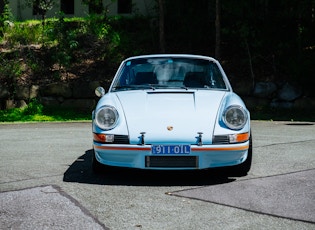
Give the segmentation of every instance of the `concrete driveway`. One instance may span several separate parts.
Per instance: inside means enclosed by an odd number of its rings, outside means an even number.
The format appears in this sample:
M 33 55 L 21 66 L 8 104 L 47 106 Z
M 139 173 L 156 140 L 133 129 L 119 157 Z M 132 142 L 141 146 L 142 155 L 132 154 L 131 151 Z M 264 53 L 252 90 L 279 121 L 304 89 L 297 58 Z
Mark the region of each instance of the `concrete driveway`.
M 246 177 L 234 177 L 221 170 L 213 170 L 197 172 L 168 172 L 132 170 L 125 169 L 94 176 L 90 168 L 92 139 L 90 123 L 48 123 L 0 124 L 0 218 L 1 229 L 174 229 L 315 229 L 315 123 L 309 123 L 252 121 L 254 155 L 252 169 Z

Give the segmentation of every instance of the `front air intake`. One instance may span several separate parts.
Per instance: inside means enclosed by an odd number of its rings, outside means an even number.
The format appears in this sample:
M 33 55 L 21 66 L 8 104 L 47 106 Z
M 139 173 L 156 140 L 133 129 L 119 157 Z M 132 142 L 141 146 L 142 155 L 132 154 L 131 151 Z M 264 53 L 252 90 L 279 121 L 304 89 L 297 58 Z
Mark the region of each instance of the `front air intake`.
M 148 168 L 152 167 L 153 168 L 198 168 L 198 157 L 196 156 L 147 156 L 146 159 L 146 167 Z

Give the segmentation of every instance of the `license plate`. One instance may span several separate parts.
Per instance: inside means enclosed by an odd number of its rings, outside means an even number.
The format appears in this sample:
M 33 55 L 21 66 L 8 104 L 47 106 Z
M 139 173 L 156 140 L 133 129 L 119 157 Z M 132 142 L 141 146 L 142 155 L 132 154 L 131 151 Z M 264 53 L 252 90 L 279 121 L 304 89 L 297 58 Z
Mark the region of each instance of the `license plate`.
M 169 154 L 173 155 L 182 154 L 190 154 L 191 149 L 190 146 L 191 145 L 153 145 L 152 148 L 152 154 Z

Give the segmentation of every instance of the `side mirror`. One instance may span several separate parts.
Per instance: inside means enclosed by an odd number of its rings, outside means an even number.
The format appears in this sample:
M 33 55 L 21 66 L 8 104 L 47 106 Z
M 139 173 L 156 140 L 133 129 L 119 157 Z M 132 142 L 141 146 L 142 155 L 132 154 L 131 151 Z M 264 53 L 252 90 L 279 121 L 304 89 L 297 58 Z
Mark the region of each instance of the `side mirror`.
M 105 89 L 102 87 L 98 87 L 95 89 L 95 93 L 97 97 L 101 97 L 105 95 Z

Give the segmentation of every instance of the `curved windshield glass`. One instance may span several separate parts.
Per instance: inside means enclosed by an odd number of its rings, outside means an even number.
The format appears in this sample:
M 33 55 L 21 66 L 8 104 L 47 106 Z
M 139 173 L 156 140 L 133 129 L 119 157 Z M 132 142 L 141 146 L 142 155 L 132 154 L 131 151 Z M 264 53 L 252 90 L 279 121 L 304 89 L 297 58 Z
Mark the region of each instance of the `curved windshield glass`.
M 157 57 L 153 58 L 141 58 L 135 59 L 125 62 L 118 76 L 113 84 L 112 89 L 114 91 L 124 90 L 143 89 L 177 88 L 215 89 L 225 90 L 227 87 L 224 81 L 221 71 L 215 63 L 208 60 L 190 58 L 174 57 Z

